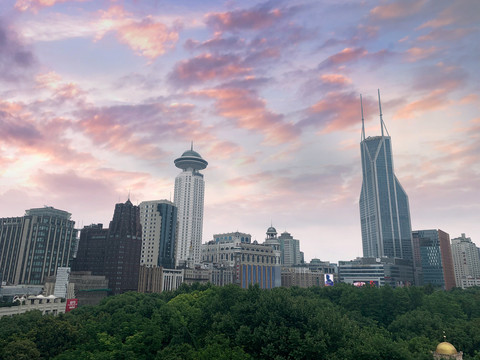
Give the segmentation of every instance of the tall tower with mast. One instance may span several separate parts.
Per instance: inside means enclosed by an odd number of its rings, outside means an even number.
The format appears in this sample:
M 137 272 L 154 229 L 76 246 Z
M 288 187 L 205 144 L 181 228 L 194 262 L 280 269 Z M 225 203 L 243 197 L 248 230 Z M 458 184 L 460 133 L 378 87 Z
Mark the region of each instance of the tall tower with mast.
M 390 136 L 383 120 L 380 97 L 380 93 L 378 90 L 378 101 L 379 105 L 381 136 L 365 137 L 365 132 L 362 97 L 360 95 L 362 117 L 361 150 L 361 155 L 363 179 L 359 203 L 362 236 L 363 256 L 379 258 L 383 257 L 398 258 L 413 261 L 411 224 L 408 196 L 395 175 Z
M 174 202 L 178 210 L 178 225 L 175 261 L 175 266 L 192 266 L 200 263 L 200 247 L 202 240 L 204 203 L 204 178 L 200 171 L 207 167 L 208 162 L 202 158 L 200 154 L 193 150 L 193 141 L 190 149 L 184 152 L 182 156 L 174 160 L 175 167 L 182 169 L 182 173 L 178 174 L 175 180 Z

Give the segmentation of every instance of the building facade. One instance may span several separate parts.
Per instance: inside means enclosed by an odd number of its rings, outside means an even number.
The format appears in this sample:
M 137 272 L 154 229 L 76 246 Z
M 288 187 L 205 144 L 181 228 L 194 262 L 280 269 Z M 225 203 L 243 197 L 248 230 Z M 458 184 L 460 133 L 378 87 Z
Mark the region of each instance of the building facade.
M 160 293 L 164 291 L 173 291 L 179 288 L 184 280 L 184 269 L 167 269 L 162 267 L 141 265 L 139 275 L 138 292 L 147 293 Z
M 124 203 L 116 204 L 112 221 L 110 222 L 105 252 L 105 275 L 109 281 L 109 286 L 113 294 L 120 294 L 129 291 L 137 291 L 138 285 L 139 272 L 142 241 L 142 236 L 139 207 L 132 204 L 129 199 Z
M 154 201 L 147 201 L 140 203 L 140 219 L 142 226 L 142 248 L 140 264 L 147 266 L 156 266 L 164 268 L 175 269 L 175 251 L 177 236 L 177 207 L 171 202 L 167 200 L 156 200 Z
M 400 258 L 413 261 L 410 214 L 408 196 L 395 175 L 392 152 L 391 139 L 383 121 L 379 97 L 381 136 L 377 136 L 365 138 L 363 111 L 362 104 L 362 122 L 361 155 L 363 179 L 359 203 L 361 224 L 363 252 L 363 257 L 381 257 Z
M 382 286 L 387 284 L 393 287 L 413 285 L 414 280 L 412 263 L 410 261 L 397 258 L 358 258 L 351 261 L 339 261 L 338 270 L 339 281 L 357 286 L 369 285 Z
M 72 271 L 90 271 L 92 275 L 98 275 L 100 276 L 105 275 L 105 254 L 108 235 L 108 228 L 104 229 L 102 224 L 93 224 L 86 226 L 80 231 L 80 239 L 76 256 L 72 263 Z
M 451 240 L 451 246 L 454 266 L 456 285 L 461 288 L 464 284 L 468 284 L 467 279 L 471 279 L 480 278 L 480 259 L 478 250 L 476 246 L 472 241 L 471 238 L 467 238 L 463 232 L 460 237 Z
M 71 213 L 51 207 L 26 210 L 24 217 L 0 218 L 0 271 L 3 275 L 3 280 L 9 284 L 43 284 L 47 276 L 55 275 L 58 267 L 69 267 L 72 258 L 76 240 L 75 222 L 71 220 Z
M 306 288 L 314 286 L 324 286 L 324 273 L 318 270 L 311 270 L 305 267 L 283 267 L 281 275 L 283 287 L 290 287 L 295 286 L 299 287 Z
M 441 287 L 448 290 L 456 286 L 454 268 L 449 235 L 441 230 L 418 230 L 412 232 L 414 256 L 415 284 L 422 286 L 428 284 L 435 286 Z
M 205 187 L 203 175 L 199 172 L 207 167 L 208 162 L 201 157 L 200 154 L 193 150 L 193 145 L 191 149 L 186 151 L 178 158 L 174 162 L 176 167 L 182 169 L 182 172 L 176 177 L 175 182 L 174 201 L 175 205 L 178 209 L 178 237 L 176 251 L 175 262 L 176 266 L 188 266 L 193 267 L 194 264 L 199 264 L 201 255 L 200 246 L 202 242 L 204 204 L 204 189 Z
M 303 261 L 303 255 L 300 249 L 300 244 L 299 240 L 293 238 L 290 233 L 284 231 L 278 238 L 280 245 L 281 255 L 281 259 L 282 265 L 287 266 L 292 266 L 301 264 Z

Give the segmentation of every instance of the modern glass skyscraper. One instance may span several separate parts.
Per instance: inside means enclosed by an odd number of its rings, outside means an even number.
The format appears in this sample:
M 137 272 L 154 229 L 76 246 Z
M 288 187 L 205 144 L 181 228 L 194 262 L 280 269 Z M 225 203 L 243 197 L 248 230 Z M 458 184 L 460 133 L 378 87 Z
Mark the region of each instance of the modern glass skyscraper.
M 184 152 L 181 157 L 177 158 L 174 162 L 176 167 L 182 169 L 182 173 L 178 174 L 175 180 L 174 203 L 178 210 L 178 235 L 175 260 L 176 266 L 199 264 L 201 255 L 200 246 L 202 241 L 203 221 L 204 199 L 204 182 L 203 175 L 198 171 L 207 168 L 208 162 L 202 158 L 200 154 L 193 150 L 193 143 L 192 148 Z
M 400 258 L 413 261 L 410 214 L 408 196 L 395 175 L 392 155 L 391 140 L 382 117 L 380 94 L 378 94 L 379 100 L 381 135 L 365 138 L 365 133 L 362 103 L 362 111 L 361 155 L 363 179 L 359 203 L 362 235 L 363 257 L 381 257 Z

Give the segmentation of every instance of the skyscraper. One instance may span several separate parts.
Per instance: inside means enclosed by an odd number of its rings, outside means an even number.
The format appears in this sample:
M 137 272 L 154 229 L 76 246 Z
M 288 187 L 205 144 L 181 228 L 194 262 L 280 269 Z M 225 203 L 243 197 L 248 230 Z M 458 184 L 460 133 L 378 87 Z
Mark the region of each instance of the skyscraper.
M 391 143 L 391 139 L 383 121 L 380 100 L 380 93 L 378 93 L 380 114 L 381 135 L 365 138 L 365 133 L 362 103 L 362 111 L 361 155 L 363 179 L 359 203 L 362 235 L 363 256 L 378 258 L 382 257 L 399 258 L 413 261 L 411 226 L 408 196 L 395 175 L 394 170 Z
M 27 210 L 24 217 L 0 218 L 0 273 L 3 273 L 3 280 L 11 284 L 43 284 L 46 277 L 56 275 L 57 267 L 69 267 L 73 253 L 76 237 L 75 222 L 70 220 L 71 214 L 65 211 L 56 209 L 52 207 L 46 207 Z
M 109 287 L 115 295 L 128 291 L 137 291 L 139 274 L 141 247 L 142 242 L 141 235 L 142 231 L 141 228 L 139 207 L 133 205 L 128 199 L 124 204 L 120 203 L 116 204 L 112 221 L 110 222 L 105 251 L 105 275 L 109 281 Z
M 175 269 L 175 249 L 177 230 L 177 207 L 171 202 L 167 200 L 153 200 L 140 203 L 140 219 L 142 226 L 142 252 L 140 262 L 141 265 L 150 266 L 161 266 L 165 268 Z
M 174 164 L 183 171 L 176 177 L 175 181 L 174 202 L 178 209 L 178 235 L 175 260 L 176 266 L 199 264 L 201 255 L 200 246 L 202 241 L 203 221 L 204 199 L 204 182 L 203 175 L 198 171 L 207 168 L 208 162 L 201 157 L 200 154 L 193 150 L 193 144 L 191 149 L 184 152 L 181 157 L 175 159 Z

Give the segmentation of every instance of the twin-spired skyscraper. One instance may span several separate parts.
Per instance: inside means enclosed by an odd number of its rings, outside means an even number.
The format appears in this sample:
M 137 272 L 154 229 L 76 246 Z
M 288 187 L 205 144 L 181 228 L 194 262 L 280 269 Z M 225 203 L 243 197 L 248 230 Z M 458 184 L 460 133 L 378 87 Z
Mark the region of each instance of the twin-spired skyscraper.
M 361 104 L 362 114 L 361 155 L 363 178 L 359 204 L 360 210 L 363 252 L 363 257 L 373 257 L 378 258 L 383 257 L 400 258 L 413 261 L 411 226 L 408 196 L 395 175 L 392 154 L 391 139 L 383 121 L 380 100 L 380 93 L 378 93 L 380 115 L 381 135 L 365 138 L 365 131 L 363 113 L 363 104 Z
M 204 182 L 203 175 L 198 171 L 207 168 L 208 162 L 202 158 L 200 154 L 193 150 L 193 144 L 191 149 L 184 152 L 181 157 L 174 160 L 175 166 L 183 170 L 175 179 L 174 202 L 178 209 L 178 234 L 175 260 L 176 266 L 191 266 L 194 264 L 199 264 L 201 255 L 200 248 L 202 240 L 204 200 Z

